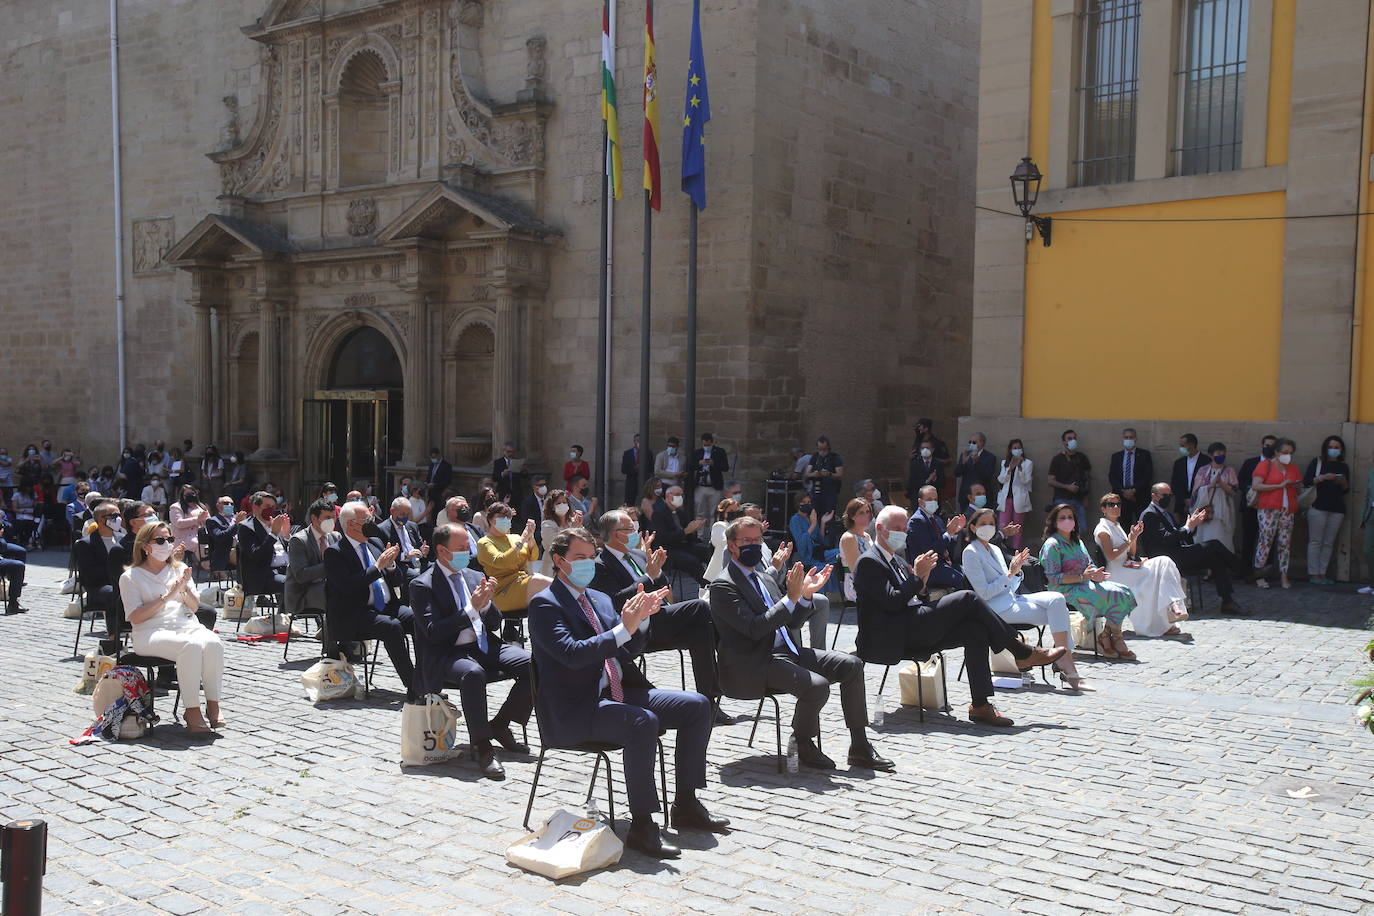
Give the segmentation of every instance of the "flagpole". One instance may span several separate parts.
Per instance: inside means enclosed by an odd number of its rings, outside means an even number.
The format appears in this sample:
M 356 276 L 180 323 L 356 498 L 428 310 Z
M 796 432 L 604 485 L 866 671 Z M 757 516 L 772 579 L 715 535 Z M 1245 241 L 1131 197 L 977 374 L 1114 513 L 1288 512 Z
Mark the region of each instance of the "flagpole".
M 697 348 L 697 274 L 698 252 L 698 210 L 694 201 L 690 208 L 689 239 L 689 258 L 687 282 L 687 371 L 685 397 L 685 446 L 694 454 L 697 447 L 696 426 Z M 696 476 L 695 469 L 690 469 L 694 490 Z
M 643 287 L 642 292 L 639 428 L 641 437 L 641 446 L 639 450 L 639 480 L 641 488 L 646 487 L 651 469 L 648 459 L 649 445 L 650 349 L 652 241 L 652 215 L 651 192 L 646 189 L 644 199 Z
M 597 457 L 593 491 L 602 507 L 609 508 L 607 478 L 610 455 L 608 445 L 607 401 L 605 394 L 607 388 L 609 350 L 607 336 L 609 325 L 609 279 L 607 267 L 607 228 L 609 217 L 609 198 L 611 191 L 609 175 L 609 136 L 603 127 L 602 185 L 599 260 L 599 293 L 596 404 Z

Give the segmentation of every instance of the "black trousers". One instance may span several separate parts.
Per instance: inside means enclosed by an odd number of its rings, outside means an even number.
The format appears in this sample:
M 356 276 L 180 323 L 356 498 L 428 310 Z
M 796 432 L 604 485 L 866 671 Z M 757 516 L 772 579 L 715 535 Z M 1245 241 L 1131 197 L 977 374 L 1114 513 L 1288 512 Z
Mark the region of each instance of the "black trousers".
M 715 655 L 716 637 L 707 601 L 698 599 L 665 606 L 651 618 L 646 652 L 677 649 L 686 650 L 690 656 L 696 691 L 712 699 L 720 697 L 719 681 Z
M 474 648 L 472 656 L 455 660 L 446 676 L 446 682 L 457 683 L 460 694 L 460 701 L 472 741 L 477 742 L 491 740 L 491 730 L 487 714 L 486 687 L 489 679 L 503 673 L 515 678 L 507 698 L 492 721 L 501 723 L 514 722 L 526 723 L 529 719 L 533 703 L 531 680 L 530 652 L 518 647 L 503 643 L 496 647 L 497 652 L 484 655 Z
M 706 786 L 706 754 L 712 727 L 712 703 L 697 692 L 626 687 L 622 704 L 603 696 L 593 717 L 589 740 L 615 743 L 623 746 L 623 767 L 631 814 L 648 814 L 658 811 L 660 806 L 655 786 L 655 759 L 660 726 L 677 732 L 675 751 L 675 775 L 678 794 Z
M 414 615 L 409 607 L 399 606 L 394 613 L 380 613 L 369 607 L 363 610 L 351 626 L 341 626 L 334 619 L 329 621 L 333 633 L 331 638 L 344 642 L 373 639 L 381 642 L 397 673 L 405 685 L 408 692 L 415 691 L 415 677 L 414 666 L 405 638 L 406 633 L 414 634 Z
M 847 728 L 853 733 L 862 733 L 868 722 L 863 674 L 865 664 L 855 656 L 837 651 L 801 648 L 799 655 L 776 652 L 769 663 L 765 684 L 768 693 L 789 693 L 797 698 L 791 727 L 798 738 L 816 738 L 820 732 L 819 715 L 830 694 L 830 684 L 840 684 L 841 703 Z
M 968 675 L 971 696 L 974 705 L 986 704 L 994 695 L 989 652 L 1010 649 L 1021 659 L 1031 651 L 1021 643 L 1014 630 L 971 590 L 960 590 L 945 596 L 934 605 L 921 605 L 909 619 L 905 657 L 926 659 L 933 651 L 962 647 L 965 654 L 965 668 Z
M 710 559 L 712 551 L 709 545 L 703 545 L 699 544 L 687 544 L 666 548 L 669 567 L 682 573 L 699 582 L 703 582 L 706 566 Z
M 1169 555 L 1184 575 L 1210 570 L 1218 594 L 1223 601 L 1230 601 L 1233 593 L 1232 570 L 1236 567 L 1237 557 L 1218 540 L 1208 540 L 1201 543 L 1184 546 Z

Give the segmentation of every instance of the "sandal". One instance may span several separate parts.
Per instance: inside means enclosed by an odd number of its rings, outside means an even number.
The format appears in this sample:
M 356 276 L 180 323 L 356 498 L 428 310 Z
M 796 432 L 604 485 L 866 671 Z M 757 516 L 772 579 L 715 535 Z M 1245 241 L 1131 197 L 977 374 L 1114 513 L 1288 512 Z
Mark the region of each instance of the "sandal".
M 1122 635 L 1114 633 L 1111 636 L 1114 644 L 1114 648 L 1119 658 L 1127 660 L 1134 660 L 1138 657 L 1136 653 L 1130 650 Z
M 1172 626 L 1162 634 L 1163 637 L 1176 636 L 1182 635 L 1182 631 L 1176 626 Z

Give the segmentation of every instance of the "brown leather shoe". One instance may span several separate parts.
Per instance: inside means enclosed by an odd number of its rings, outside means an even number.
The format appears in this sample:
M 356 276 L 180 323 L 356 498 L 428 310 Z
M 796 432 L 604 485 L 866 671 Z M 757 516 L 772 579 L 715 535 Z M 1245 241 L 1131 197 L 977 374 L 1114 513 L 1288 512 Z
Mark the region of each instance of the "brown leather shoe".
M 1017 660 L 1017 669 L 1026 670 L 1035 667 L 1050 665 L 1066 654 L 1068 650 L 1064 647 L 1045 648 L 1037 647 L 1032 649 L 1031 655 L 1024 659 Z
M 975 706 L 971 704 L 968 708 L 968 714 L 970 721 L 1002 727 L 1009 727 L 1015 724 L 1013 720 L 1000 714 L 990 702 L 980 706 Z

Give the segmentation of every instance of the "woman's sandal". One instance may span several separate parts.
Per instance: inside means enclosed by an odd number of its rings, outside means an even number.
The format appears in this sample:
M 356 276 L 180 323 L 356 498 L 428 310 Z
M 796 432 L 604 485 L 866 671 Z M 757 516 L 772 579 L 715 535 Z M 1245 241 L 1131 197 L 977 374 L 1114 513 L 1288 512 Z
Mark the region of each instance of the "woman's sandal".
M 1122 636 L 1118 634 L 1112 634 L 1112 639 L 1114 644 L 1114 648 L 1119 658 L 1127 660 L 1136 660 L 1137 654 L 1130 649 Z

